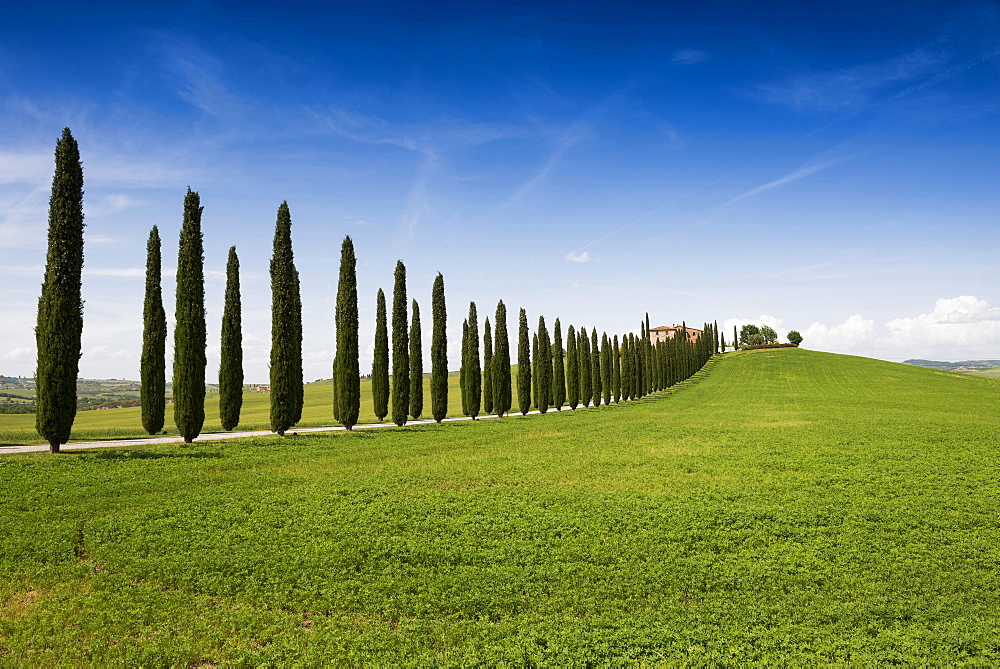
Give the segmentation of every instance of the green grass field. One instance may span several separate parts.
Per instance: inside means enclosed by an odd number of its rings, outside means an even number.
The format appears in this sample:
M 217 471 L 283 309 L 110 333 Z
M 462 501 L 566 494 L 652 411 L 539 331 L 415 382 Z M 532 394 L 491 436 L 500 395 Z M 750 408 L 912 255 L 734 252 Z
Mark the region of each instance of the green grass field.
M 71 441 L 84 441 L 142 437 L 148 436 L 141 425 L 141 408 L 136 408 L 78 411 L 73 426 Z M 330 381 L 321 381 L 305 385 L 303 415 L 298 427 L 314 427 L 335 425 L 332 415 L 332 386 Z M 36 433 L 34 414 L 7 415 L 0 413 L 0 445 L 37 444 L 45 442 Z M 269 407 L 269 393 L 245 393 L 238 431 L 270 430 Z M 206 394 L 206 421 L 202 433 L 221 432 L 218 403 L 218 391 Z M 376 423 L 372 402 L 370 381 L 361 381 L 361 407 L 359 423 Z M 461 416 L 461 399 L 457 375 L 449 377 L 449 416 Z M 178 435 L 173 421 L 172 405 L 168 405 L 165 428 L 168 435 Z M 430 418 L 430 400 L 429 379 L 424 380 L 425 409 L 423 413 L 425 418 Z M 516 407 L 516 388 L 514 394 Z
M 624 405 L 522 418 L 321 435 L 0 457 L 0 663 L 169 665 L 404 664 L 925 664 L 1000 664 L 1000 423 L 996 420 L 1000 383 L 993 380 L 847 356 L 786 349 L 725 355 L 706 377 L 676 393 Z
M 1000 367 L 988 367 L 962 372 L 964 373 L 976 376 L 995 379 L 1000 379 Z

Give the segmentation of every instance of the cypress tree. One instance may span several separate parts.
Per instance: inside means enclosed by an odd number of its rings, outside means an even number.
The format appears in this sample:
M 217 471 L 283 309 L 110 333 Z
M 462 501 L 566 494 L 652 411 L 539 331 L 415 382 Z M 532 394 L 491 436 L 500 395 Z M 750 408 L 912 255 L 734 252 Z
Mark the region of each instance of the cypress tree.
M 58 454 L 60 445 L 68 441 L 77 409 L 77 383 L 83 322 L 83 304 L 81 293 L 84 239 L 83 176 L 78 146 L 69 129 L 65 127 L 55 149 L 55 166 L 49 206 L 48 229 L 48 243 L 45 274 L 38 305 L 36 336 L 37 363 L 36 368 L 36 430 L 49 444 L 50 452 Z
M 272 297 L 272 340 L 270 356 L 270 422 L 272 431 L 282 436 L 296 421 L 296 415 L 301 413 L 299 405 L 302 382 L 301 340 L 302 334 L 298 275 L 294 265 L 291 238 L 291 218 L 286 200 L 278 208 L 270 270 Z
M 527 320 L 525 309 L 521 308 L 519 315 L 518 354 L 518 394 L 519 409 L 524 416 L 531 408 L 531 364 Z
M 537 358 L 538 378 L 536 398 L 536 404 L 541 413 L 546 413 L 552 399 L 553 366 L 552 361 L 552 345 L 544 319 L 540 315 L 537 334 L 538 340 L 538 353 Z
M 459 377 L 459 383 L 461 394 L 462 415 L 468 415 L 469 397 L 469 390 L 467 381 L 468 369 L 469 347 L 469 336 L 468 319 L 463 319 L 462 334 L 461 363 Z
M 631 334 L 625 334 L 623 338 L 622 360 L 623 364 L 623 395 L 625 399 L 630 401 L 636 399 L 634 378 L 636 370 L 634 360 L 632 338 Z
M 301 419 L 304 402 L 304 384 L 302 358 L 302 343 L 303 339 L 302 310 L 299 273 L 293 264 L 291 272 L 292 281 L 291 302 L 292 323 L 293 333 L 291 340 L 293 366 L 291 371 L 292 379 L 292 425 L 297 424 Z
M 634 373 L 633 381 L 634 385 L 633 395 L 634 399 L 638 399 L 644 396 L 642 386 L 643 370 L 641 352 L 641 340 L 630 332 L 630 347 L 632 351 L 634 359 L 633 365 Z
M 220 419 L 223 430 L 231 432 L 239 423 L 240 415 L 243 399 L 243 384 L 244 376 L 243 367 L 241 301 L 239 270 L 239 262 L 235 245 L 229 249 L 224 309 L 222 320 L 219 381 L 219 397 Z
M 651 340 L 647 334 L 647 338 L 643 341 L 647 364 L 647 382 L 645 390 L 647 395 L 655 390 L 655 361 L 653 348 Z
M 634 392 L 634 398 L 638 399 L 644 396 L 643 384 L 644 366 L 642 356 L 642 339 L 634 334 L 631 337 L 631 346 L 634 356 L 635 376 L 634 381 L 635 385 Z
M 421 327 L 418 302 L 413 298 L 412 303 L 411 325 L 409 335 L 410 391 L 410 415 L 415 419 L 419 419 L 423 409 L 423 372 L 421 332 Z
M 206 332 L 204 296 L 203 240 L 201 229 L 202 208 L 199 195 L 188 188 L 184 203 L 184 218 L 180 235 L 176 281 L 175 332 L 173 370 L 173 398 L 175 423 L 185 443 L 191 443 L 200 432 L 204 423 L 206 348 Z
M 559 412 L 566 400 L 566 389 L 565 368 L 563 346 L 560 321 L 557 317 L 554 324 L 552 353 L 553 359 L 553 384 L 552 403 Z
M 532 385 L 531 392 L 535 408 L 539 409 L 538 394 L 539 372 L 538 341 L 538 335 L 537 330 L 532 336 L 531 358 L 532 362 Z
M 579 344 L 578 348 L 579 362 L 580 394 L 580 402 L 585 407 L 589 407 L 592 397 L 592 365 L 590 353 L 590 341 L 587 332 L 585 328 L 581 328 L 579 332 Z
M 511 409 L 511 377 L 509 343 L 507 328 L 507 316 L 506 307 L 501 299 L 496 310 L 494 326 L 495 330 L 494 343 L 494 368 L 493 372 L 494 388 L 493 395 L 494 411 L 499 418 L 503 416 Z
M 141 357 L 140 388 L 140 397 L 142 424 L 148 434 L 157 434 L 162 430 L 165 420 L 165 344 L 167 333 L 167 326 L 165 312 L 162 301 L 161 278 L 161 243 L 157 228 L 155 224 L 151 230 L 147 244 L 147 254 L 144 314 L 143 347 Z
M 388 413 L 389 389 L 389 351 L 385 292 L 380 288 L 377 295 L 376 324 L 371 382 L 374 412 L 378 421 L 383 421 Z
M 466 374 L 468 413 L 474 421 L 479 414 L 481 408 L 482 378 L 480 363 L 478 317 L 477 310 L 475 302 L 470 302 L 468 321 L 468 368 Z
M 493 411 L 493 350 L 491 324 L 489 318 L 487 317 L 484 324 L 483 339 L 483 358 L 482 365 L 483 371 L 482 384 L 483 404 L 482 411 L 484 415 L 491 415 Z
M 720 342 L 721 352 L 724 353 L 726 352 L 726 342 L 724 338 L 724 334 L 720 334 Z
M 443 277 L 439 272 L 434 281 L 432 291 L 432 310 L 431 383 L 431 403 L 432 417 L 439 423 L 446 417 L 448 408 L 448 371 L 447 354 L 446 309 Z
M 407 317 L 406 274 L 405 267 L 401 261 L 397 261 L 394 277 L 392 324 L 392 346 L 393 352 L 392 367 L 393 371 L 391 388 L 392 400 L 392 420 L 398 427 L 406 424 L 409 407 L 409 371 Z
M 592 399 L 595 406 L 601 405 L 602 395 L 602 383 L 601 354 L 596 328 L 591 331 L 591 362 L 592 368 L 591 373 Z
M 612 347 L 611 352 L 611 387 L 612 393 L 615 399 L 615 405 L 622 401 L 622 377 L 621 354 L 618 349 L 618 335 L 615 335 L 611 342 Z
M 606 332 L 602 333 L 601 348 L 601 368 L 602 380 L 603 400 L 605 405 L 611 404 L 612 390 L 612 378 L 613 374 L 612 367 L 611 354 L 609 342 Z
M 334 380 L 334 408 L 335 418 L 350 432 L 357 422 L 360 410 L 359 328 L 358 300 L 355 252 L 351 238 L 346 236 L 342 245 L 335 316 L 336 338 L 336 349 L 333 374 Z M 384 297 L 383 299 L 383 319 L 384 323 Z
M 574 326 L 570 325 L 567 330 L 566 373 L 566 380 L 567 400 L 571 409 L 575 409 L 579 405 L 580 392 L 579 369 L 580 371 L 578 344 L 578 338 Z

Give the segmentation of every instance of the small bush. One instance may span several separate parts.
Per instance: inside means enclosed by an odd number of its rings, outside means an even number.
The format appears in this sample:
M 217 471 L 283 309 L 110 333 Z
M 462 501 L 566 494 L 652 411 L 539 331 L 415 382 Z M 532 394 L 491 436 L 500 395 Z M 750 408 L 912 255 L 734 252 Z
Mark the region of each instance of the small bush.
M 739 348 L 742 350 L 770 349 L 773 348 L 788 348 L 792 347 L 797 348 L 799 344 L 789 343 L 775 343 L 771 344 L 766 344 L 744 345 Z

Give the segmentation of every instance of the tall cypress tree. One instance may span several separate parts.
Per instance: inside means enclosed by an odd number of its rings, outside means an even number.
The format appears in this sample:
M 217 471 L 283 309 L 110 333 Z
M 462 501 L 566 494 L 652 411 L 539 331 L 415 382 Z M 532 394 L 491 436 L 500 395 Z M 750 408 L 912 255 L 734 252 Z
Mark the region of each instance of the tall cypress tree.
M 570 325 L 567 330 L 566 363 L 566 378 L 567 400 L 570 408 L 575 410 L 579 403 L 580 397 L 580 385 L 579 376 L 580 366 L 578 344 L 578 338 L 574 326 Z
M 580 391 L 580 402 L 585 407 L 589 407 L 592 396 L 592 366 L 590 352 L 590 341 L 587 332 L 585 328 L 580 328 L 578 345 L 579 365 Z
M 392 403 L 392 420 L 398 427 L 406 424 L 409 407 L 409 372 L 407 314 L 406 275 L 405 267 L 401 261 L 397 261 L 394 277 L 393 303 L 391 332 L 393 356 L 392 363 L 393 374 L 391 387 Z
M 508 413 L 511 407 L 511 376 L 509 342 L 507 328 L 507 313 L 505 304 L 500 300 L 497 306 L 494 325 L 495 331 L 494 341 L 493 374 L 494 388 L 493 393 L 494 411 L 497 416 L 501 417 Z
M 634 369 L 633 368 L 633 360 L 630 342 L 630 335 L 624 334 L 622 340 L 621 358 L 622 392 L 622 397 L 626 400 L 630 400 L 634 399 L 633 392 L 634 385 L 633 380 Z
M 291 358 L 293 362 L 291 373 L 292 377 L 292 425 L 297 424 L 301 419 L 304 402 L 304 384 L 302 359 L 302 343 L 303 339 L 302 310 L 299 272 L 293 265 L 291 272 L 292 280 L 291 305 L 293 335 L 291 339 L 292 354 Z
M 480 364 L 478 316 L 475 302 L 470 302 L 468 321 L 468 367 L 466 377 L 466 382 L 468 390 L 467 397 L 467 404 L 468 414 L 474 421 L 479 414 L 481 408 L 482 378 Z
M 591 354 L 591 373 L 592 399 L 595 406 L 601 405 L 602 396 L 602 384 L 601 353 L 596 328 L 591 331 L 591 344 L 590 348 Z
M 374 412 L 378 421 L 383 421 L 388 413 L 389 391 L 389 350 L 385 294 L 380 287 L 377 295 L 376 324 L 371 382 Z
M 468 318 L 463 320 L 462 332 L 461 363 L 459 377 L 459 385 L 461 392 L 461 406 L 463 415 L 469 415 L 469 389 L 467 380 L 469 360 L 469 335 Z
M 531 408 L 531 367 L 530 348 L 526 311 L 521 307 L 519 315 L 518 354 L 518 396 L 519 409 L 524 416 Z
M 611 342 L 611 387 L 612 393 L 615 399 L 615 405 L 622 401 L 622 376 L 621 353 L 618 347 L 618 335 L 615 335 Z
M 270 415 L 271 431 L 281 435 L 296 422 L 297 414 L 301 413 L 300 403 L 302 380 L 301 339 L 302 335 L 298 272 L 294 265 L 291 238 L 291 218 L 286 200 L 278 208 L 270 270 L 272 294 L 272 340 L 270 356 Z
M 176 275 L 176 294 L 173 373 L 173 398 L 175 423 L 185 443 L 191 443 L 202 429 L 205 417 L 204 404 L 205 396 L 206 332 L 204 296 L 203 239 L 201 229 L 202 208 L 199 195 L 188 188 L 184 203 L 184 216 L 180 237 Z
M 645 353 L 646 365 L 647 365 L 645 393 L 648 394 L 654 391 L 654 362 L 652 342 L 647 330 L 647 335 L 643 342 L 643 346 Z
M 45 274 L 38 305 L 36 336 L 37 363 L 36 370 L 36 430 L 49 444 L 50 452 L 58 454 L 60 445 L 68 441 L 77 409 L 77 383 L 83 322 L 83 304 L 81 296 L 84 238 L 83 177 L 78 146 L 69 129 L 65 127 L 55 149 L 55 166 L 49 206 L 48 243 Z
M 545 414 L 552 400 L 552 384 L 553 376 L 552 353 L 552 346 L 544 318 L 540 315 L 537 334 L 538 342 L 537 366 L 538 372 L 537 392 L 535 402 L 540 412 Z
M 421 328 L 418 302 L 413 298 L 412 303 L 411 325 L 409 335 L 410 391 L 410 415 L 415 419 L 419 419 L 423 409 L 423 372 L 421 332 Z
M 241 300 L 239 272 L 239 262 L 235 245 L 229 249 L 227 264 L 227 280 L 221 332 L 221 340 L 219 382 L 219 396 L 220 418 L 223 430 L 231 432 L 239 423 L 240 415 L 243 399 L 243 385 L 244 377 L 243 366 Z
M 552 402 L 558 412 L 566 401 L 566 382 L 563 345 L 560 320 L 557 318 L 554 323 L 552 352 L 553 360 L 553 387 Z
M 610 346 L 606 332 L 602 333 L 601 348 L 601 369 L 602 379 L 603 401 L 605 405 L 610 405 L 612 395 L 613 371 Z
M 432 332 L 431 355 L 431 405 L 432 417 L 439 423 L 446 417 L 448 408 L 448 374 L 447 351 L 446 318 L 446 308 L 443 277 L 439 272 L 434 281 L 432 291 Z
M 162 430 L 165 420 L 165 344 L 167 333 L 166 317 L 162 301 L 161 278 L 161 241 L 155 224 L 151 229 L 147 245 L 146 281 L 145 285 L 143 345 L 141 357 L 140 386 L 140 397 L 142 424 L 148 434 L 157 434 Z
M 334 361 L 334 402 L 335 418 L 350 432 L 357 422 L 360 410 L 359 322 L 356 265 L 356 259 L 352 239 L 346 235 L 342 245 L 335 316 L 336 338 L 336 351 Z M 383 322 L 384 320 L 384 297 L 383 299 Z
M 539 365 L 538 346 L 539 340 L 537 330 L 532 336 L 531 354 L 532 366 L 532 380 L 531 393 L 535 408 L 539 408 L 538 396 L 539 370 Z
M 483 370 L 482 385 L 483 404 L 482 411 L 484 415 L 491 415 L 493 411 L 493 350 L 491 324 L 488 316 L 485 320 L 483 334 L 483 357 L 482 366 Z
M 633 399 L 638 399 L 643 396 L 642 387 L 643 369 L 640 345 L 642 341 L 632 333 L 630 333 L 630 348 L 633 358 Z

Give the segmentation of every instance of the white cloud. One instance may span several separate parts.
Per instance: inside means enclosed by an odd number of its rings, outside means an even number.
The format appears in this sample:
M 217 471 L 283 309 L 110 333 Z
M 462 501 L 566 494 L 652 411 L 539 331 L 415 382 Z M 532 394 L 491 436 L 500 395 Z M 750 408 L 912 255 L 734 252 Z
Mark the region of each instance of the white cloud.
M 803 331 L 804 347 L 829 351 L 895 359 L 922 358 L 967 359 L 979 357 L 993 358 L 1000 355 L 1000 308 L 991 307 L 988 302 L 973 296 L 937 299 L 932 312 L 910 317 L 892 319 L 881 325 L 860 315 L 853 315 L 841 323 L 833 326 L 815 322 Z
M 589 261 L 590 257 L 588 252 L 585 251 L 581 253 L 573 252 L 568 253 L 565 257 L 567 261 L 579 263 L 585 263 Z
M 23 347 L 18 347 L 9 351 L 2 356 L 3 360 L 18 362 L 29 362 L 33 360 L 35 352 L 33 348 Z
M 122 278 L 143 278 L 145 275 L 145 269 L 141 267 L 121 268 L 92 268 L 85 266 L 83 270 L 84 275 L 91 276 L 119 277 Z
M 124 194 L 112 194 L 101 198 L 97 203 L 84 202 L 84 210 L 86 218 L 95 218 L 120 212 L 142 203 Z

